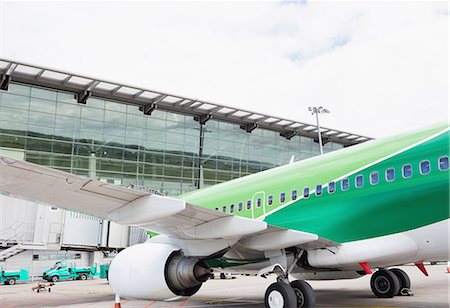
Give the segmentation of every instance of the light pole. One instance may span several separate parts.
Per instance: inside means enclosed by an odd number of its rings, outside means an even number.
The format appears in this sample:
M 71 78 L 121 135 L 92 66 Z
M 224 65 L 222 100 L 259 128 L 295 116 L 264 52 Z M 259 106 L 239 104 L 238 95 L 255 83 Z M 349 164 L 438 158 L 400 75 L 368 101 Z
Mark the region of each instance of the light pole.
M 323 150 L 322 139 L 319 122 L 319 113 L 325 114 L 326 113 L 330 113 L 330 111 L 325 108 L 324 108 L 321 106 L 317 107 L 309 107 L 308 110 L 309 111 L 314 115 L 315 113 L 316 117 L 316 121 L 318 134 L 318 138 L 320 151 L 321 156 L 323 154 Z

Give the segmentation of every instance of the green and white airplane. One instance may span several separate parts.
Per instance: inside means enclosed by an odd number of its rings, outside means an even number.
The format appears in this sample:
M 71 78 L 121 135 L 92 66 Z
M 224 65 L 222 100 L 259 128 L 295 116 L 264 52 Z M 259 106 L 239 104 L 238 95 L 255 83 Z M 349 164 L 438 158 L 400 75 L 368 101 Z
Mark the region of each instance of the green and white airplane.
M 314 291 L 304 280 L 357 278 L 371 273 L 371 289 L 377 297 L 390 297 L 409 294 L 410 280 L 404 271 L 390 267 L 413 262 L 427 276 L 423 261 L 449 260 L 449 128 L 447 124 L 420 131 L 383 140 L 376 140 L 209 187 L 173 198 L 137 191 L 0 156 L 0 190 L 67 209 L 75 210 L 124 224 L 138 226 L 160 233 L 145 243 L 132 246 L 120 252 L 110 266 L 109 281 L 116 295 L 116 303 L 120 306 L 120 297 L 159 300 L 170 300 L 195 294 L 210 276 L 211 268 L 262 276 L 275 275 L 277 279 L 265 292 L 266 307 L 313 307 L 315 303 Z

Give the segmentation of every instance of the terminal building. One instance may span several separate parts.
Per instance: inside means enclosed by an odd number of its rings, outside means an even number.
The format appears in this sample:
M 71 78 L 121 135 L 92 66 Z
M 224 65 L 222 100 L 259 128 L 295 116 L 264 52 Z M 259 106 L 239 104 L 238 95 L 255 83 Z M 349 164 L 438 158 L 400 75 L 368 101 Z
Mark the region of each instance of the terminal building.
M 204 101 L 74 74 L 8 60 L 0 59 L 0 155 L 27 161 L 106 182 L 138 189 L 152 190 L 165 195 L 173 196 L 286 164 L 294 156 L 297 161 L 320 154 L 317 129 L 315 125 L 279 118 Z M 109 221 L 80 213 L 60 209 L 55 205 L 44 205 L 31 200 L 23 200 L 4 193 L 0 195 L 0 266 L 9 270 L 27 268 L 35 277 L 58 260 L 66 260 L 80 266 L 96 263 L 104 263 L 120 249 L 147 240 L 147 232 L 138 228 L 121 226 Z M 324 153 L 367 141 L 368 137 L 328 128 L 320 127 Z

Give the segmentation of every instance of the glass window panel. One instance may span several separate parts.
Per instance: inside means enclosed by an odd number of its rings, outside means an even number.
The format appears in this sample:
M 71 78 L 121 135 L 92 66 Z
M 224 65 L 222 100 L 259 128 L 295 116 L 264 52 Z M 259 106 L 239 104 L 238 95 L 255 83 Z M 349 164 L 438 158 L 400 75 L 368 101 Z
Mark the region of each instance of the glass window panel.
M 297 198 L 297 190 L 292 190 L 291 194 L 291 198 L 292 200 L 296 200 Z
M 223 206 L 222 208 L 222 212 L 224 212 L 224 214 L 227 210 L 227 206 Z
M 22 85 L 11 83 L 9 86 L 8 92 L 13 94 L 17 94 L 25 96 L 30 96 L 31 91 L 31 87 L 29 86 Z
M 52 114 L 56 112 L 56 101 L 52 101 L 41 99 L 35 98 L 31 98 L 30 103 L 30 110 L 35 111 L 48 113 L 52 113 Z
M 56 91 L 38 88 L 36 87 L 32 87 L 31 90 L 31 96 L 34 97 L 43 99 L 47 100 L 56 101 L 57 93 Z
M 24 135 L 27 129 L 27 125 L 24 123 L 16 123 L 4 121 L 0 121 L 0 128 L 2 132 L 7 133 L 21 134 Z
M 308 187 L 305 187 L 303 191 L 303 194 L 304 198 L 308 198 L 310 194 L 310 191 Z
M 257 198 L 256 203 L 256 207 L 260 207 L 261 205 L 261 198 Z
M 54 134 L 54 128 L 50 127 L 40 126 L 32 125 L 28 125 L 27 130 L 27 135 L 30 136 L 43 138 L 52 139 Z
M 239 202 L 238 205 L 238 210 L 240 213 L 243 209 L 243 202 Z
M 378 184 L 379 180 L 379 173 L 375 171 L 370 174 L 370 183 L 371 185 L 375 185 Z
M 72 93 L 58 92 L 57 95 L 57 101 L 60 102 L 72 104 L 77 104 L 77 101 L 74 94 Z
M 52 148 L 53 142 L 50 140 L 44 140 L 40 139 L 28 138 L 26 145 L 26 150 L 31 151 L 37 151 L 48 152 L 52 152 Z M 47 154 L 50 155 L 50 154 L 51 153 Z
M 1 106 L 3 107 L 7 107 L 20 109 L 24 109 L 28 110 L 29 108 L 29 101 L 30 101 L 29 97 L 17 95 L 6 93 L 2 93 L 1 100 Z
M 104 122 L 103 125 L 103 133 L 105 134 L 123 137 L 125 137 L 126 128 L 125 125 L 110 123 Z
M 286 195 L 284 192 L 280 194 L 280 203 L 284 203 L 286 199 Z
M 97 108 L 103 110 L 105 107 L 105 101 L 100 99 L 94 98 L 89 98 L 85 106 L 91 108 Z
M 402 173 L 404 178 L 410 178 L 412 175 L 412 166 L 411 164 L 407 164 L 402 167 Z
M 51 162 L 51 154 L 43 153 L 26 153 L 25 161 L 26 159 L 26 161 L 41 165 L 48 166 L 50 166 Z
M 274 196 L 270 195 L 268 197 L 268 204 L 269 206 L 273 204 L 273 197 Z
M 103 123 L 101 122 L 94 121 L 83 119 L 81 119 L 80 123 L 80 127 L 81 131 L 88 131 L 96 133 L 101 134 L 103 130 Z
M 315 194 L 318 196 L 322 195 L 322 185 L 317 185 L 315 190 Z
M 117 103 L 118 102 L 105 101 L 104 108 L 108 110 L 117 111 L 123 113 L 127 112 L 126 111 L 126 106 L 125 104 Z
M 81 108 L 83 108 L 79 105 L 75 105 L 63 103 L 57 103 L 56 112 L 58 114 L 75 117 L 80 117 Z
M 348 178 L 344 178 L 345 179 L 342 179 L 341 184 L 341 188 L 344 192 L 345 191 L 349 189 L 349 180 Z
M 422 175 L 426 175 L 430 173 L 431 169 L 430 166 L 430 162 L 427 160 L 420 162 L 420 172 Z
M 103 121 L 104 111 L 103 109 L 92 108 L 87 106 L 83 106 L 81 109 L 81 117 L 84 119 L 88 119 L 98 121 Z
M 246 207 L 247 210 L 250 210 L 251 208 L 251 200 L 247 200 Z
M 72 154 L 73 152 L 73 147 L 72 143 L 60 142 L 53 142 L 53 146 L 52 151 L 53 153 Z
M 395 180 L 395 172 L 394 168 L 388 168 L 386 171 L 386 179 L 389 183 L 390 182 Z
M 16 135 L 12 136 L 2 135 L 0 135 L 0 147 L 13 148 L 23 149 L 25 148 L 25 144 L 26 138 L 24 137 L 20 137 Z
M 355 184 L 356 188 L 360 188 L 363 187 L 364 183 L 364 179 L 362 175 L 357 175 L 359 176 L 356 176 L 355 180 Z
M 328 186 L 328 193 L 332 194 L 333 193 L 335 192 L 336 186 L 335 182 L 330 182 Z
M 58 128 L 63 128 L 71 130 L 79 130 L 80 126 L 80 122 L 79 118 L 57 115 L 55 121 L 55 127 Z
M 146 128 L 146 124 L 147 122 L 145 117 L 140 115 L 137 115 L 127 114 L 126 119 L 128 127 L 129 126 L 133 126 L 142 128 Z
M 125 125 L 126 121 L 126 117 L 124 113 L 115 112 L 113 111 L 105 110 L 104 121 L 107 122 L 112 123 Z
M 234 213 L 234 206 L 235 208 L 234 204 L 231 204 L 230 207 L 230 213 Z
M 26 110 L 14 109 L 12 108 L 0 107 L 0 121 L 9 121 L 23 123 L 27 123 L 28 119 L 28 111 Z
M 50 127 L 54 127 L 55 118 L 55 114 L 51 114 L 36 112 L 30 112 L 29 114 L 29 118 L 28 123 L 30 124 L 46 126 Z
M 440 157 L 439 160 L 439 170 L 441 171 L 445 171 L 449 169 L 449 160 L 448 156 L 443 156 L 445 157 Z

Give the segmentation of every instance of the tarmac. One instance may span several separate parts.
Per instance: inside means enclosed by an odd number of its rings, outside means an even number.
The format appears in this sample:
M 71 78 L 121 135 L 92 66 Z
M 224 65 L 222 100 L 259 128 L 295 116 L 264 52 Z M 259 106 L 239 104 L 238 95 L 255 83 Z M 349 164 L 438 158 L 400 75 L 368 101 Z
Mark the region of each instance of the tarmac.
M 408 266 L 400 267 L 408 273 L 411 279 L 413 296 L 403 296 L 386 299 L 377 298 L 372 294 L 369 283 L 370 276 L 352 280 L 324 281 L 308 281 L 315 290 L 317 298 L 317 307 L 429 307 L 437 308 L 450 306 L 450 276 L 447 272 L 446 265 L 426 265 L 430 276 L 426 277 L 414 266 Z M 114 294 L 105 278 L 84 281 L 73 281 L 59 282 L 52 288 L 51 292 L 34 292 L 30 289 L 38 282 L 17 284 L 13 286 L 0 285 L 0 308 L 25 307 L 114 307 Z M 164 307 L 264 307 L 263 299 L 265 290 L 271 283 L 275 281 L 274 277 L 266 279 L 255 277 L 239 276 L 235 279 L 228 279 L 224 280 L 216 279 L 207 281 L 196 295 L 188 299 L 175 302 L 164 302 L 133 300 L 122 299 L 122 307 L 126 308 L 137 307 L 153 308 Z

